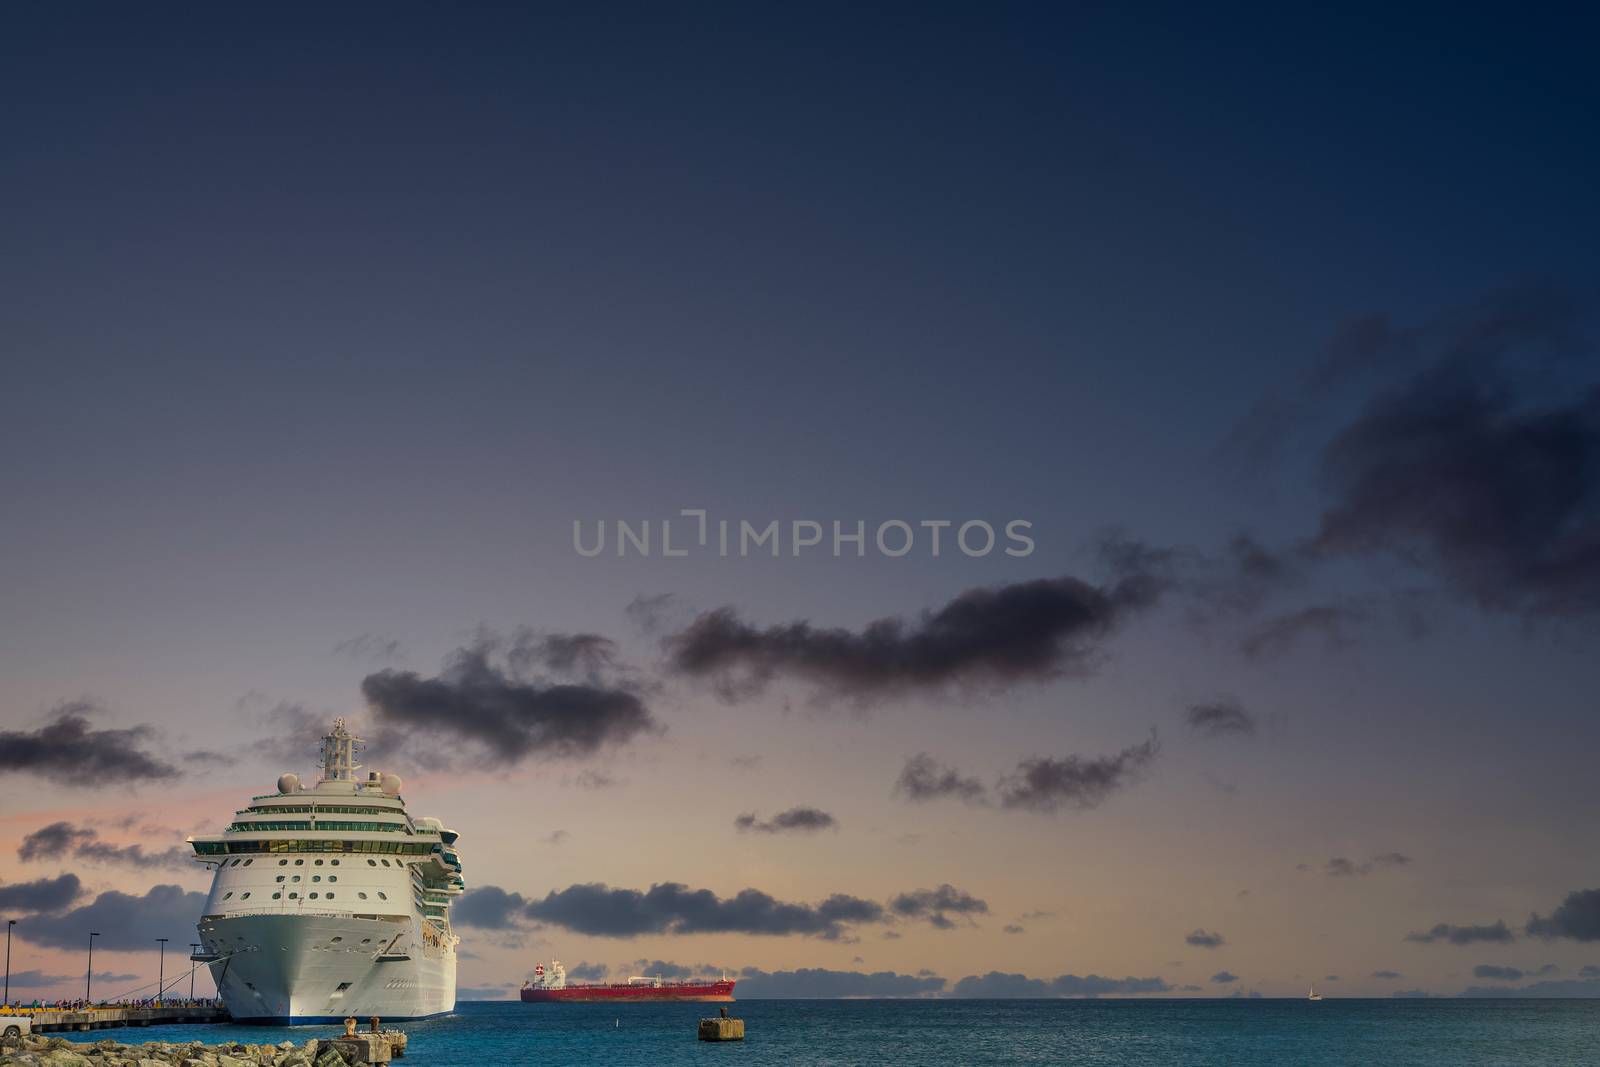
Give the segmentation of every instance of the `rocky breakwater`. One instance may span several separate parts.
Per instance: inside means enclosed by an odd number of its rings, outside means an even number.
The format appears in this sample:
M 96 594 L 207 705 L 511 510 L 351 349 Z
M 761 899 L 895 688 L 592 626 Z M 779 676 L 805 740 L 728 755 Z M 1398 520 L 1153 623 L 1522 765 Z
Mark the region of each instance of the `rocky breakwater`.
M 386 1033 L 328 1039 L 313 1039 L 300 1044 L 286 1041 L 276 1044 L 177 1042 L 155 1041 L 133 1044 L 107 1039 L 91 1042 L 75 1042 L 56 1036 L 26 1036 L 0 1041 L 0 1067 L 351 1067 L 373 1063 L 385 1063 L 404 1054 L 405 1034 Z

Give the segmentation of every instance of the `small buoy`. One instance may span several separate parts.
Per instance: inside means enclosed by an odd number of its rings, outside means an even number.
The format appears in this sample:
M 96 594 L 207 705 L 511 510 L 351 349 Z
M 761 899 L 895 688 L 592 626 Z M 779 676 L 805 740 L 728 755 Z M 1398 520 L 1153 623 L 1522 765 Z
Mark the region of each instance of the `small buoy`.
M 620 1028 L 620 1016 L 614 1021 L 614 1028 Z

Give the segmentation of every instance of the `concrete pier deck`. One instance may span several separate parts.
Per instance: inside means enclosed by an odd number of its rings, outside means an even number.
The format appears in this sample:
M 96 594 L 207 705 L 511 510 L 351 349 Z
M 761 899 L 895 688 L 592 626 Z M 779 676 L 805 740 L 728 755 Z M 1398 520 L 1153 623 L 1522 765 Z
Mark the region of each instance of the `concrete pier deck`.
M 141 1027 L 177 1024 L 222 1023 L 230 1020 L 226 1008 L 198 1006 L 164 1006 L 160 1007 L 98 1007 L 80 1010 L 16 1009 L 12 1014 L 31 1018 L 33 1032 L 85 1031 L 121 1027 Z M 0 1015 L 0 1028 L 8 1016 Z

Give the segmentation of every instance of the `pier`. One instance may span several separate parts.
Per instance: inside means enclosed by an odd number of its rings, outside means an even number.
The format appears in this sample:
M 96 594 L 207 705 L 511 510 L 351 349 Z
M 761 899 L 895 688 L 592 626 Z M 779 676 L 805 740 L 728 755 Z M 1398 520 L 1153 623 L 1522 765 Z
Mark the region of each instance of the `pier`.
M 120 1027 L 141 1027 L 178 1024 L 224 1023 L 230 1020 L 229 1012 L 221 1006 L 166 1006 L 158 1007 L 107 1006 L 72 1010 L 50 1009 L 14 1009 L 11 1015 L 27 1017 L 34 1032 L 87 1031 Z M 5 1015 L 0 1015 L 0 1030 L 3 1030 Z

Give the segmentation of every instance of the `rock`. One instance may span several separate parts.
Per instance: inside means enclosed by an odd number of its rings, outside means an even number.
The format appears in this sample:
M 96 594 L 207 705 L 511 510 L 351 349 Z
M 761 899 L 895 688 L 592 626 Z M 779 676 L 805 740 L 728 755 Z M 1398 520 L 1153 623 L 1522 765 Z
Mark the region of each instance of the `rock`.
M 51 1067 L 93 1067 L 92 1062 L 86 1057 L 71 1049 L 69 1041 L 66 1048 L 54 1048 L 44 1053 L 40 1058 L 40 1062 Z

